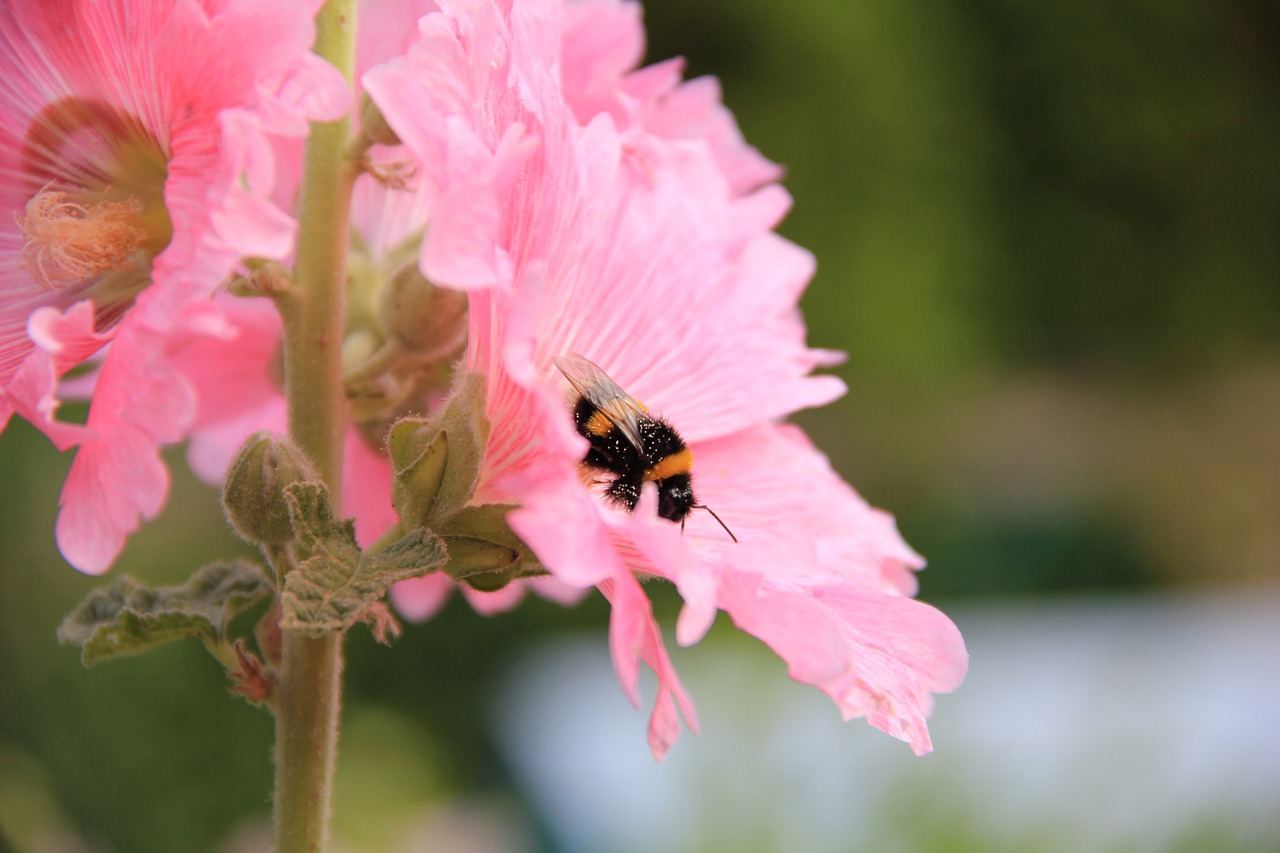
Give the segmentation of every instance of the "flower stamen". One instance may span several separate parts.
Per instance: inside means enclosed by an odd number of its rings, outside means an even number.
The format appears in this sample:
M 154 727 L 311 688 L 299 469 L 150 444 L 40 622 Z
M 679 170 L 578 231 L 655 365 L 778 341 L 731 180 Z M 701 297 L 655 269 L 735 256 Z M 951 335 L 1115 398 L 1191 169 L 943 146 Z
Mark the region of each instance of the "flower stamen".
M 133 255 L 148 237 L 148 231 L 138 224 L 143 205 L 134 197 L 121 201 L 104 201 L 82 204 L 67 200 L 66 193 L 49 189 L 47 185 L 28 201 L 23 212 L 15 213 L 14 217 L 26 240 L 21 253 L 20 264 L 43 289 L 64 289 L 98 274 L 112 270 L 128 270 L 134 267 Z

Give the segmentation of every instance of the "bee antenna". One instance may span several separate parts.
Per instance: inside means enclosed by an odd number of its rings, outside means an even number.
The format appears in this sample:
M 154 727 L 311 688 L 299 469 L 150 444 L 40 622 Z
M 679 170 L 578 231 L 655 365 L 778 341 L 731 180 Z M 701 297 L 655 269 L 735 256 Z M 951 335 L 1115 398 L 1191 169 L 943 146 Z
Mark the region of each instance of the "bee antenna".
M 736 537 L 719 516 L 709 507 L 709 506 L 705 505 L 694 505 L 693 508 L 698 509 L 704 509 L 715 519 L 731 538 L 736 545 L 739 541 Z

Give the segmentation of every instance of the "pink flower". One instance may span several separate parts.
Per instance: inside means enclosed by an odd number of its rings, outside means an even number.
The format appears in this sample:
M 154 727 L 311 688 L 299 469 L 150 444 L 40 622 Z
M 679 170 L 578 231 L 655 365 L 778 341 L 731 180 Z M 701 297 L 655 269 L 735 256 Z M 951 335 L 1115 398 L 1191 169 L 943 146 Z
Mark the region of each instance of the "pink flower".
M 955 689 L 965 674 L 967 658 L 959 632 L 941 612 L 911 599 L 922 560 L 901 541 L 889 516 L 866 505 L 798 431 L 779 420 L 799 408 L 824 404 L 844 391 L 839 380 L 809 373 L 837 357 L 807 348 L 796 303 L 813 270 L 812 256 L 771 232 L 790 204 L 773 167 L 746 148 L 707 84 L 680 84 L 671 67 L 630 72 L 641 42 L 632 5 L 602 2 L 566 8 L 555 0 L 519 0 L 507 10 L 492 2 L 477 2 L 422 19 L 419 41 L 406 56 L 365 74 L 364 83 L 431 183 L 431 215 L 419 260 L 432 282 L 470 290 L 470 335 L 465 368 L 485 375 L 491 432 L 477 502 L 518 502 L 508 520 L 557 579 L 574 587 L 598 586 L 613 604 L 610 640 L 616 671 L 633 702 L 640 661 L 652 667 L 660 683 L 648 733 L 652 750 L 660 758 L 678 735 L 680 715 L 696 731 L 694 710 L 674 671 L 638 577 L 664 576 L 686 599 L 676 636 L 686 646 L 702 638 L 720 609 L 784 657 L 794 678 L 825 690 L 847 718 L 859 716 L 927 753 L 930 694 Z M 657 492 L 647 486 L 632 514 L 610 506 L 579 478 L 587 442 L 575 432 L 553 358 L 568 353 L 584 355 L 678 428 L 692 451 L 696 498 L 714 508 L 740 541 L 735 544 L 707 512 L 694 511 L 683 528 L 657 516 Z M 565 34 L 564 13 L 584 32 L 615 32 L 602 42 Z
M 216 313 L 200 304 L 243 256 L 283 257 L 292 246 L 293 220 L 269 202 L 274 170 L 268 134 L 303 136 L 309 119 L 333 119 L 346 109 L 350 99 L 338 73 L 309 53 L 314 3 L 193 0 L 105 0 L 98 2 L 0 2 L 0 73 L 5 81 L 0 121 L 0 165 L 4 206 L 15 214 L 0 219 L 0 428 L 15 411 L 41 429 L 61 448 L 80 446 L 63 491 L 56 536 L 64 556 L 80 570 L 98 574 L 110 565 L 142 517 L 152 517 L 164 503 L 168 480 L 157 446 L 181 438 L 193 412 L 192 392 L 168 366 L 174 340 L 227 333 Z M 58 381 L 68 370 L 99 355 L 87 424 L 80 428 L 56 421 Z

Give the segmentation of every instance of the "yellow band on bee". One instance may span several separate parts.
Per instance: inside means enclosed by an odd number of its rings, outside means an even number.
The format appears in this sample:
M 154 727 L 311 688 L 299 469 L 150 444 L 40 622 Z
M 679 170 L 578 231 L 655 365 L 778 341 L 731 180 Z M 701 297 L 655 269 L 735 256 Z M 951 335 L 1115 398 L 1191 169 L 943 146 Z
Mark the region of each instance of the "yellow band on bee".
M 655 481 L 664 480 L 670 477 L 681 474 L 687 474 L 691 472 L 693 463 L 693 457 L 690 449 L 686 447 L 678 452 L 670 455 L 660 460 L 645 471 L 643 479 L 647 481 Z
M 602 412 L 597 410 L 590 416 L 585 425 L 585 431 L 591 435 L 600 436 L 606 436 L 614 427 L 613 422 Z

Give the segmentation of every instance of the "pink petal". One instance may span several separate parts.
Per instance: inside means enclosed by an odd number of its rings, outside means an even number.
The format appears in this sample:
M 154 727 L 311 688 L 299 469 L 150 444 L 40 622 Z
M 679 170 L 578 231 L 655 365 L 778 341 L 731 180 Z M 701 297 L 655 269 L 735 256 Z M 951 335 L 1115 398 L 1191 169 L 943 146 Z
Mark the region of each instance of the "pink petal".
M 390 590 L 391 601 L 399 613 L 411 622 L 421 622 L 431 618 L 444 606 L 454 586 L 453 581 L 446 575 L 438 573 L 397 583 Z
M 837 621 L 816 601 L 807 595 L 775 589 L 767 585 L 763 577 L 749 573 L 734 574 L 726 577 L 721 586 L 720 605 L 729 613 L 737 627 L 764 641 L 787 662 L 789 674 L 795 681 L 823 685 L 843 675 L 849 669 L 849 652 L 848 645 Z
M 95 329 L 93 304 L 83 300 L 62 313 L 48 306 L 33 311 L 27 323 L 27 332 L 32 343 L 54 357 L 53 369 L 60 376 L 97 352 L 111 340 L 111 333 L 100 333 Z
M 362 547 L 370 545 L 398 521 L 390 499 L 392 476 L 391 467 L 388 456 L 371 448 L 355 428 L 350 428 L 347 433 L 345 444 L 343 498 L 343 514 L 355 519 L 357 540 Z
M 77 568 L 92 575 L 105 571 L 120 551 L 127 535 L 136 530 L 142 518 L 152 519 L 163 504 L 168 488 L 168 473 L 159 457 L 159 444 L 179 439 L 195 413 L 192 392 L 159 360 L 156 341 L 134 323 L 121 327 L 112 344 L 112 356 L 104 363 L 89 411 L 88 426 L 96 437 L 82 441 L 59 500 L 61 508 L 56 527 L 57 539 L 64 557 Z
M 144 517 L 150 519 L 158 512 L 167 494 L 168 472 L 159 458 L 157 445 L 152 438 L 140 430 L 126 426 L 114 426 L 112 441 L 83 442 L 64 484 L 60 499 L 61 510 L 56 523 L 56 538 L 64 559 L 82 572 L 95 575 L 105 572 L 121 551 L 127 536 L 135 531 Z
M 62 313 L 50 307 L 39 308 L 31 314 L 27 329 L 28 339 L 37 346 L 29 350 L 0 390 L 0 432 L 15 412 L 41 430 L 62 451 L 95 434 L 84 427 L 55 420 L 60 403 L 56 391 L 62 374 L 102 348 L 110 339 L 110 334 L 99 334 L 94 329 L 94 310 L 92 304 L 86 301 L 74 305 Z
M 438 5 L 430 0 L 360 0 L 357 34 L 357 60 L 359 73 L 404 55 L 418 37 L 417 21 L 426 14 L 439 11 Z
M 492 592 L 482 592 L 474 589 L 464 584 L 459 585 L 461 592 L 473 609 L 481 615 L 490 616 L 509 611 L 518 605 L 524 598 L 527 591 L 522 582 L 511 583 L 499 590 Z
M 925 562 L 901 540 L 890 515 L 872 507 L 838 476 L 825 456 L 794 426 L 761 426 L 714 441 L 692 444 L 697 499 L 712 507 L 746 547 L 725 545 L 723 532 L 708 514 L 694 511 L 686 526 L 686 535 L 702 552 L 734 563 L 736 570 L 748 570 L 801 585 L 850 584 L 892 594 L 910 595 L 915 591 L 914 572 Z
M 521 507 L 508 514 L 508 524 L 529 545 L 558 580 L 574 587 L 587 587 L 604 582 L 623 570 L 623 565 L 614 548 L 608 530 L 600 519 L 601 508 L 568 470 L 561 469 L 566 476 L 557 477 L 544 468 L 545 477 L 536 486 L 531 482 L 520 492 L 529 496 Z M 573 536 L 564 535 L 565 530 L 575 531 Z
M 640 706 L 637 687 L 639 662 L 643 660 L 654 672 L 658 680 L 658 690 L 649 724 L 649 745 L 656 759 L 661 760 L 680 734 L 680 715 L 695 734 L 700 732 L 695 709 L 679 680 L 669 659 L 653 616 L 649 600 L 632 574 L 624 571 L 600 586 L 613 607 L 610 625 L 610 646 L 615 668 L 624 691 L 634 706 Z
M 566 607 L 577 606 L 589 593 L 589 589 L 570 586 L 551 576 L 547 575 L 528 578 L 524 582 L 534 593 L 543 598 Z
M 36 350 L 29 353 L 5 387 L 0 387 L 0 432 L 3 430 L 12 414 L 16 413 L 41 430 L 59 450 L 65 450 L 78 443 L 91 433 L 81 426 L 56 420 L 55 416 L 60 403 L 54 393 L 58 383 L 58 376 L 54 368 L 54 360 L 44 350 Z
M 562 83 L 566 98 L 582 124 L 588 123 L 593 115 L 610 111 L 620 124 L 626 113 L 618 101 L 615 89 L 625 73 L 635 68 L 644 56 L 645 36 L 641 20 L 641 8 L 638 3 L 602 2 L 593 1 L 570 4 L 566 6 L 561 66 Z
M 197 391 L 198 406 L 194 424 L 198 428 L 237 417 L 246 412 L 260 409 L 272 401 L 281 399 L 278 377 L 273 377 L 273 366 L 279 356 L 281 325 L 278 312 L 268 301 L 231 298 L 216 302 L 225 325 L 218 334 L 206 336 L 188 343 L 170 357 L 170 362 Z M 245 432 L 241 440 L 259 428 L 268 430 L 273 427 L 263 426 Z
M 530 149 L 519 126 L 511 127 L 492 154 L 473 136 L 455 122 L 447 120 L 454 131 L 448 141 L 449 164 L 460 176 L 445 187 L 436 202 L 434 216 L 423 244 L 421 260 L 422 269 L 431 280 L 456 288 L 487 287 L 510 281 L 512 273 L 512 262 L 499 243 L 502 223 L 500 199 L 508 192 L 518 167 L 528 156 Z

